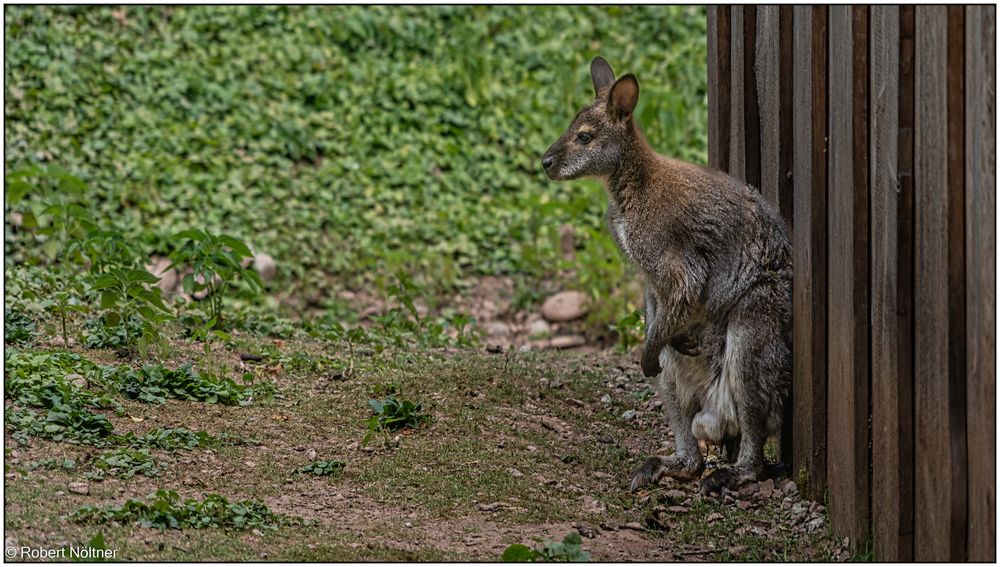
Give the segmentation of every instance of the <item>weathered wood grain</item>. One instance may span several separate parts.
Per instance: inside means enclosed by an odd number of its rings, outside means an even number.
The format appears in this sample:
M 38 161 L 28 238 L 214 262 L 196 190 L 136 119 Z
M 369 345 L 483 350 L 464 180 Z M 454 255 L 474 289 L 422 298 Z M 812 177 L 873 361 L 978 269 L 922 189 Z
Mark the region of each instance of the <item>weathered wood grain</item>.
M 868 275 L 867 76 L 867 7 L 830 7 L 829 164 L 829 264 L 838 268 L 828 272 L 828 310 L 829 323 L 828 352 L 838 354 L 828 358 L 828 413 L 830 430 L 839 432 L 828 437 L 828 476 L 832 525 L 838 533 L 849 537 L 854 547 L 864 546 L 868 533 L 868 318 L 867 297 Z
M 760 190 L 765 199 L 780 211 L 780 165 L 779 161 L 780 149 L 780 84 L 779 77 L 780 55 L 779 24 L 779 7 L 775 5 L 757 7 L 755 54 L 755 76 L 758 98 L 760 165 Z
M 965 215 L 966 324 L 968 488 L 968 560 L 992 562 L 996 560 L 996 366 L 996 307 L 995 303 L 996 263 L 996 6 L 967 6 L 965 17 Z
M 918 5 L 916 9 L 915 52 L 915 323 L 915 413 L 917 436 L 915 456 L 915 560 L 920 561 L 944 561 L 949 559 L 952 528 L 950 515 L 952 479 L 949 426 L 948 343 L 947 339 L 949 295 L 948 285 L 947 84 L 947 13 L 944 7 Z
M 794 214 L 796 221 L 792 231 L 795 277 L 793 281 L 793 386 L 792 413 L 796 431 L 793 441 L 793 469 L 798 478 L 803 475 L 810 481 L 805 489 L 812 498 L 819 498 L 826 492 L 827 376 L 827 190 L 826 148 L 827 136 L 827 7 L 795 6 L 793 16 L 793 142 L 796 149 L 793 166 Z
M 729 154 L 728 173 L 734 177 L 746 181 L 746 139 L 745 120 L 744 47 L 744 15 L 746 6 L 730 6 L 730 25 L 731 29 L 730 40 L 731 51 L 730 62 L 730 106 L 729 139 L 730 145 Z

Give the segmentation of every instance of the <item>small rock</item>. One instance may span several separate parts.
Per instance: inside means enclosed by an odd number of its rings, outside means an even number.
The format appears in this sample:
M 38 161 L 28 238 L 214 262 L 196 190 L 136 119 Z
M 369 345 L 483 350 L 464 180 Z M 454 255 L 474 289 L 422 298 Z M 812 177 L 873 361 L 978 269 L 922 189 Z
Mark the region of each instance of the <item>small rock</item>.
M 706 522 L 710 523 L 724 519 L 724 515 L 718 512 L 715 512 L 711 514 L 706 518 Z
M 621 416 L 622 419 L 626 421 L 630 421 L 636 418 L 636 411 L 632 409 L 629 409 L 624 412 Z
M 750 508 L 752 504 L 748 501 L 744 500 L 739 500 L 737 503 L 737 507 L 741 510 L 746 510 Z
M 524 476 L 522 472 L 515 468 L 510 468 L 509 467 L 508 472 L 512 477 L 516 478 L 520 478 Z
M 412 522 L 406 521 L 408 522 L 405 522 L 404 526 L 408 528 L 412 528 L 413 526 Z
M 572 398 L 567 398 L 565 401 L 570 405 L 575 407 L 579 407 L 580 408 L 585 407 L 585 403 L 582 401 L 578 399 Z
M 273 257 L 265 253 L 259 253 L 254 255 L 253 264 L 253 268 L 260 276 L 263 281 L 268 281 L 272 279 L 276 276 L 277 267 Z
M 570 321 L 581 317 L 587 313 L 589 300 L 587 295 L 578 291 L 563 291 L 548 298 L 542 305 L 541 312 L 544 318 L 551 322 L 559 322 Z
M 601 403 L 608 404 L 612 403 L 612 399 L 610 395 L 605 395 L 600 398 Z
M 252 529 L 252 534 L 259 537 L 261 537 L 265 534 L 262 531 L 256 528 Z
M 155 256 L 150 259 L 150 263 L 145 266 L 146 270 L 151 274 L 160 278 L 156 285 L 162 292 L 167 293 L 173 291 L 177 284 L 179 279 L 179 275 L 176 269 L 170 268 L 171 262 L 168 258 Z
M 538 450 L 536 446 L 532 445 L 529 445 L 525 448 L 530 452 L 535 452 Z
M 486 335 L 492 337 L 505 337 L 511 335 L 511 328 L 507 323 L 500 321 L 492 321 L 485 327 Z
M 645 529 L 640 523 L 636 522 L 629 522 L 622 526 L 626 529 L 637 531 L 645 531 Z
M 581 522 L 577 522 L 579 523 L 574 524 L 574 527 L 582 537 L 587 538 L 593 538 L 600 534 L 598 529 L 588 525 Z
M 581 335 L 564 335 L 562 336 L 558 336 L 551 339 L 549 344 L 551 348 L 560 349 L 567 349 L 582 346 L 586 344 L 586 338 Z
M 60 490 L 60 491 L 55 492 L 54 495 L 56 497 L 60 497 L 65 495 L 65 492 Z
M 307 454 L 309 459 L 314 461 L 317 457 L 317 453 L 315 449 L 310 449 Z
M 543 416 L 540 420 L 541 424 L 547 429 L 557 432 L 561 431 L 561 427 L 557 420 L 547 416 Z
M 667 507 L 667 511 L 677 514 L 683 514 L 689 512 L 689 509 L 686 507 L 677 505 Z
M 88 384 L 87 380 L 84 376 L 74 373 L 65 375 L 65 379 L 70 383 L 79 388 L 86 388 Z
M 824 524 L 824 521 L 822 517 L 815 517 L 805 524 L 806 531 L 810 533 L 814 532 L 822 528 Z
M 84 495 L 89 494 L 89 487 L 88 483 L 84 482 L 71 482 L 68 486 L 69 491 L 76 494 L 82 494 Z
M 535 338 L 547 336 L 551 333 L 550 328 L 548 323 L 542 319 L 538 319 L 529 324 L 527 331 L 530 338 Z
M 480 504 L 478 507 L 479 510 L 488 512 L 491 511 L 495 511 L 501 508 L 502 504 L 498 502 L 486 504 Z
M 768 479 L 764 481 L 759 483 L 758 484 L 759 490 L 763 491 L 766 490 L 769 492 L 775 489 L 774 479 Z
M 665 492 L 664 496 L 670 501 L 675 502 L 681 501 L 685 499 L 687 495 L 684 491 L 673 489 Z
M 786 496 L 790 496 L 796 494 L 798 490 L 796 483 L 793 481 L 789 481 L 782 487 L 781 492 Z
M 604 514 L 607 510 L 606 505 L 602 502 L 591 496 L 585 496 L 582 498 L 583 502 L 583 507 L 585 512 L 591 514 Z

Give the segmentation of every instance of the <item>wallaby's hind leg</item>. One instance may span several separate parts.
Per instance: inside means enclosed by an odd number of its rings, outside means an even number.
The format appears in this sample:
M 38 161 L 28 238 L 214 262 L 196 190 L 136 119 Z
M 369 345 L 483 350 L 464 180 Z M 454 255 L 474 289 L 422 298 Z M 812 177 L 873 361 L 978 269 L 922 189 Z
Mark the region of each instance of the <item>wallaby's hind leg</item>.
M 698 406 L 678 395 L 677 379 L 686 379 L 696 372 L 705 372 L 702 360 L 683 356 L 666 346 L 661 357 L 662 372 L 656 379 L 656 384 L 663 400 L 663 406 L 667 414 L 669 425 L 675 436 L 675 453 L 671 455 L 650 457 L 634 472 L 631 484 L 632 491 L 649 484 L 656 484 L 664 475 L 683 480 L 691 480 L 699 477 L 704 469 L 704 461 L 700 452 L 697 441 L 691 431 L 691 422 Z
M 721 467 L 702 480 L 701 490 L 704 495 L 719 492 L 724 487 L 733 488 L 742 483 L 759 479 L 764 471 L 765 460 L 763 450 L 770 428 L 780 423 L 781 403 L 788 386 L 787 365 L 789 350 L 780 333 L 780 315 L 768 312 L 766 307 L 748 302 L 732 316 L 728 327 L 721 379 L 726 381 L 734 394 L 740 431 L 739 450 L 735 463 Z

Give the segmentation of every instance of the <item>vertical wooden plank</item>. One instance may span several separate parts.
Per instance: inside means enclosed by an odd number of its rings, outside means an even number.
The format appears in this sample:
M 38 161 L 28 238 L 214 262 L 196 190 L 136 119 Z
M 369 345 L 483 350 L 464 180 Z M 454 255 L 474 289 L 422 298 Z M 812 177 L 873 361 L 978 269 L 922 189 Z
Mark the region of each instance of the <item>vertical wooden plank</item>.
M 793 7 L 789 5 L 780 6 L 779 13 L 779 120 L 778 193 L 779 209 L 785 221 L 790 233 L 794 217 L 794 195 L 792 185 L 793 174 L 792 169 L 794 160 L 793 123 L 791 109 L 793 102 Z M 790 445 L 788 449 L 790 455 Z
M 779 49 L 779 107 L 785 112 L 779 112 L 778 193 L 778 209 L 785 222 L 789 237 L 793 238 L 793 200 L 792 177 L 793 153 L 792 126 L 793 84 L 792 80 L 793 68 L 792 53 L 793 31 L 793 6 L 780 6 L 778 35 Z M 783 408 L 782 429 L 780 434 L 779 455 L 781 462 L 791 464 L 793 457 L 795 426 L 793 419 L 794 382 L 789 393 L 789 399 Z
M 720 162 L 719 149 L 720 141 L 718 106 L 718 91 L 720 79 L 720 74 L 718 52 L 718 12 L 725 8 L 715 5 L 707 6 L 706 12 L 707 26 L 707 95 L 708 117 L 708 162 L 710 166 L 718 168 Z
M 729 170 L 730 138 L 730 82 L 731 78 L 730 59 L 730 6 L 708 6 L 708 15 L 709 80 L 708 89 L 709 125 L 709 165 L 724 171 Z
M 758 98 L 758 84 L 755 70 L 756 62 L 755 53 L 756 49 L 757 7 L 753 5 L 743 5 L 743 49 L 744 59 L 743 63 L 744 117 L 743 121 L 745 142 L 744 147 L 745 154 L 744 161 L 746 182 L 759 190 L 761 182 L 761 147 L 760 110 Z
M 744 51 L 744 14 L 746 6 L 730 6 L 731 47 L 730 68 L 730 125 L 729 138 L 730 144 L 728 173 L 734 177 L 746 181 L 746 158 L 745 151 L 746 143 L 744 122 L 745 118 Z
M 792 112 L 793 116 L 793 140 L 796 151 L 793 167 L 794 198 L 793 255 L 796 276 L 793 280 L 793 388 L 792 411 L 797 433 L 793 440 L 793 471 L 798 480 L 809 479 L 805 491 L 811 498 L 820 499 L 826 491 L 827 363 L 827 125 L 828 6 L 796 6 L 793 13 L 794 75 Z
M 899 193 L 896 212 L 897 232 L 896 344 L 898 353 L 896 363 L 898 367 L 896 389 L 898 395 L 896 432 L 899 461 L 898 475 L 901 503 L 899 511 L 899 552 L 901 561 L 913 561 L 915 445 L 916 431 L 914 412 L 914 265 L 914 169 L 915 63 L 914 59 L 915 9 L 913 5 L 900 7 L 899 30 L 899 86 L 897 183 Z
M 780 93 L 779 70 L 780 61 L 779 40 L 779 7 L 775 5 L 757 7 L 755 53 L 755 77 L 758 98 L 760 165 L 760 190 L 765 199 L 773 205 L 775 209 L 780 210 L 779 194 L 780 172 L 779 168 L 780 138 Z
M 949 560 L 964 562 L 967 556 L 967 481 L 966 412 L 966 353 L 964 223 L 964 37 L 964 6 L 948 6 L 947 11 L 947 207 L 948 317 L 948 387 L 950 463 L 951 469 L 950 519 L 951 527 Z
M 995 285 L 996 279 L 996 105 L 996 6 L 968 6 L 966 10 L 965 70 L 966 74 L 965 105 L 965 225 L 966 316 L 967 333 L 966 352 L 967 377 L 968 517 L 968 560 L 992 562 L 996 560 L 996 421 L 996 372 L 995 368 L 996 336 Z
M 901 453 L 899 440 L 903 435 L 912 438 L 912 432 L 900 431 L 907 421 L 901 418 L 901 410 L 913 402 L 901 394 L 900 383 L 912 381 L 912 376 L 900 376 L 900 357 L 910 355 L 900 337 L 897 308 L 899 288 L 907 283 L 901 282 L 897 264 L 900 251 L 898 214 L 900 197 L 898 161 L 900 74 L 900 9 L 894 6 L 872 6 L 871 11 L 871 53 L 870 57 L 871 115 L 870 131 L 871 149 L 871 216 L 870 220 L 872 293 L 871 297 L 872 409 L 872 514 L 875 557 L 880 561 L 905 561 L 912 557 L 912 498 L 906 493 L 911 486 L 900 481 L 904 469 L 913 467 L 912 460 L 907 461 Z
M 947 119 L 947 13 L 944 7 L 918 6 L 916 10 L 915 85 L 915 174 L 915 412 L 917 427 L 915 517 L 915 560 L 920 561 L 945 561 L 950 557 L 951 524 L 950 511 L 953 480 L 951 468 L 949 387 L 948 382 L 948 342 L 945 336 L 948 328 L 948 252 Z
M 830 8 L 830 73 L 829 228 L 829 263 L 837 268 L 828 274 L 829 328 L 828 351 L 838 355 L 829 357 L 828 396 L 829 427 L 839 433 L 828 438 L 828 474 L 831 520 L 838 533 L 850 537 L 853 546 L 860 547 L 867 541 L 869 504 L 868 427 L 869 398 L 868 349 L 868 161 L 867 80 L 868 74 L 867 7 L 836 6 Z

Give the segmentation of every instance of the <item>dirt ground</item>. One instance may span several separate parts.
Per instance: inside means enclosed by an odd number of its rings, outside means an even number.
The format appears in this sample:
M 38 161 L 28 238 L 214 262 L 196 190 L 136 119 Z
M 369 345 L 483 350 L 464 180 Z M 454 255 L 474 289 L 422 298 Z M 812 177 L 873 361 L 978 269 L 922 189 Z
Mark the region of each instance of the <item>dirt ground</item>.
M 470 560 L 498 560 L 506 547 L 517 542 L 536 547 L 543 538 L 558 540 L 577 530 L 592 561 L 849 560 L 844 544 L 831 536 L 823 505 L 801 501 L 790 478 L 767 481 L 721 498 L 702 498 L 695 484 L 671 481 L 635 494 L 628 492 L 629 473 L 649 455 L 670 453 L 673 444 L 658 399 L 641 375 L 634 356 L 615 352 L 529 351 L 481 347 L 354 354 L 354 373 L 343 372 L 352 363 L 345 348 L 318 341 L 262 339 L 236 336 L 231 349 L 217 345 L 207 357 L 197 345 L 177 342 L 167 366 L 194 361 L 195 367 L 236 378 L 249 371 L 276 384 L 274 400 L 241 408 L 171 400 L 159 405 L 122 400 L 125 412 L 107 414 L 117 433 L 178 426 L 241 438 L 242 443 L 185 451 L 153 451 L 161 470 L 157 476 L 95 481 L 83 477 L 99 449 L 31 438 L 29 445 L 19 445 L 5 428 L 5 534 L 7 547 L 56 548 L 87 543 L 99 531 L 119 560 Z M 205 529 L 159 530 L 130 525 L 80 525 L 68 517 L 81 506 L 119 504 L 130 498 L 144 498 L 159 489 L 174 489 L 184 498 L 219 493 L 231 501 L 253 498 L 295 521 L 274 531 Z M 396 385 L 404 398 L 421 402 L 432 419 L 421 427 L 363 444 L 374 386 Z M 292 473 L 298 467 L 327 458 L 345 462 L 341 476 L 321 477 Z M 50 458 L 77 460 L 74 470 L 48 470 L 30 465 Z M 97 363 L 116 362 L 114 352 L 77 350 Z M 260 364 L 242 362 L 239 354 L 271 352 Z

